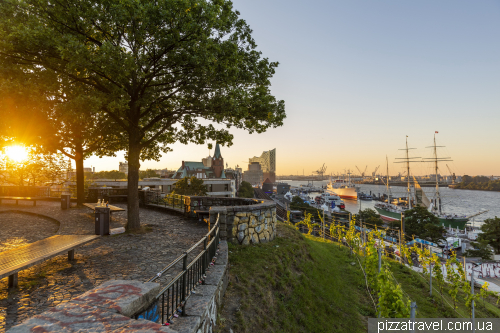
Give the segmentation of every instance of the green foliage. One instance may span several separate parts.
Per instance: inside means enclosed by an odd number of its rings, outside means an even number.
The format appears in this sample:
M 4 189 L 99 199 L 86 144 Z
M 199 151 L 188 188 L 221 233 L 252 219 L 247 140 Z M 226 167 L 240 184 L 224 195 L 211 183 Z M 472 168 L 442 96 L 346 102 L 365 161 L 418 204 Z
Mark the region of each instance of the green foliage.
M 150 178 L 159 177 L 159 176 L 154 170 L 148 169 L 144 171 L 139 171 L 139 179 Z
M 475 248 L 473 249 L 469 249 L 465 252 L 465 256 L 470 257 L 479 257 L 485 260 L 491 260 L 492 255 L 492 251 L 490 250 L 488 245 L 488 241 L 483 239 L 481 240 L 480 241 L 478 236 L 478 242 L 471 242 L 471 245 Z
M 392 274 L 388 265 L 383 265 L 382 269 L 378 276 L 378 288 L 377 292 L 379 297 L 378 306 L 380 316 L 386 318 L 408 318 L 410 314 L 410 300 L 404 301 L 403 293 L 400 285 L 395 282 L 392 277 Z
M 406 235 L 411 237 L 414 236 L 423 239 L 431 241 L 436 243 L 440 240 L 445 240 L 444 236 L 445 230 L 440 224 L 439 220 L 436 216 L 431 213 L 424 207 L 417 206 L 412 209 L 405 212 L 404 217 Z
M 372 225 L 369 227 L 373 228 L 373 226 L 381 227 L 384 223 L 379 214 L 374 210 L 370 208 L 368 208 L 359 212 L 359 217 L 364 223 Z
M 298 196 L 294 196 L 291 201 L 290 208 L 293 210 L 299 210 L 303 212 L 304 214 L 308 213 L 312 215 L 313 216 L 317 216 L 315 215 L 319 214 L 319 210 L 316 208 L 312 207 L 306 203 L 305 203 L 303 199 Z
M 456 254 L 457 253 L 453 252 L 451 257 L 447 259 L 446 264 L 446 268 L 447 274 L 446 279 L 449 284 L 450 288 L 449 288 L 448 292 L 451 297 L 453 301 L 453 306 L 455 310 L 457 307 L 456 302 L 457 304 L 457 296 L 462 282 L 462 278 L 459 272 L 453 267 L 457 267 L 461 268 L 461 263 L 457 259 Z M 463 273 L 463 268 L 462 271 Z
M 438 285 L 441 297 L 441 301 L 443 307 L 444 306 L 443 289 L 445 282 L 445 281 L 442 269 L 442 265 L 440 260 L 436 254 L 432 254 L 433 267 L 432 269 L 433 275 Z
M 484 233 L 479 234 L 478 239 L 480 241 L 482 240 L 491 246 L 492 246 L 496 254 L 500 254 L 500 218 L 496 217 L 485 219 L 481 229 Z
M 494 180 L 484 176 L 480 176 L 472 177 L 466 175 L 462 177 L 462 181 L 454 186 L 454 188 L 462 189 L 479 190 L 500 191 L 500 179 Z
M 47 182 L 54 183 L 62 181 L 65 176 L 66 163 L 60 154 L 40 154 L 36 148 L 30 148 L 28 151 L 28 157 L 25 161 L 15 162 L 5 157 L 3 168 L 4 168 L 2 180 L 6 182 L 21 186 L 28 185 L 28 186 L 43 185 Z
M 254 196 L 254 190 L 252 186 L 249 182 L 243 181 L 240 185 L 239 191 L 238 192 L 238 196 L 244 198 L 253 198 Z
M 366 333 L 366 317 L 375 317 L 375 311 L 364 285 L 364 278 L 357 266 L 350 265 L 352 259 L 345 250 L 339 249 L 328 242 L 317 241 L 310 236 L 303 236 L 291 227 L 279 224 L 278 231 L 281 236 L 269 243 L 244 247 L 230 244 L 229 262 L 231 262 L 230 279 L 227 294 L 232 295 L 241 305 L 240 310 L 236 312 L 226 305 L 219 315 L 227 320 L 216 329 L 216 333 L 227 332 L 231 327 L 234 332 L 249 333 L 267 333 L 276 332 L 299 333 L 305 332 Z
M 202 179 L 198 179 L 194 176 L 191 177 L 185 177 L 178 180 L 175 184 L 173 189 L 172 194 L 186 195 L 197 196 L 206 196 L 207 192 L 207 188 Z
M 76 7 L 71 1 L 29 0 L 5 0 L 0 3 L 0 70 L 7 75 L 25 75 L 25 81 L 35 80 L 42 74 L 56 77 L 49 82 L 58 82 L 58 89 L 49 90 L 49 97 L 63 95 L 67 92 L 81 98 L 76 104 L 80 108 L 86 104 L 97 112 L 90 115 L 104 125 L 109 124 L 114 150 L 126 149 L 129 166 L 129 200 L 136 198 L 140 160 L 152 159 L 158 160 L 174 142 L 204 144 L 208 139 L 230 146 L 234 136 L 227 130 L 232 127 L 259 133 L 282 125 L 286 116 L 284 101 L 276 99 L 270 92 L 271 79 L 278 64 L 262 57 L 252 36 L 252 31 L 229 0 L 134 1 L 81 0 Z M 139 228 L 138 206 L 129 203 L 127 228 Z

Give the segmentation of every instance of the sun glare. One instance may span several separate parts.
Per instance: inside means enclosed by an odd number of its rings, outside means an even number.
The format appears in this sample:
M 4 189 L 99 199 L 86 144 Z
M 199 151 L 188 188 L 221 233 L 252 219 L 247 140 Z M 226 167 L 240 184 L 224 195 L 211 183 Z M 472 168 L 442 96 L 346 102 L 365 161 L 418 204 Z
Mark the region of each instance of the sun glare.
M 27 159 L 28 157 L 28 152 L 25 147 L 19 146 L 15 145 L 17 146 L 9 146 L 5 148 L 5 153 L 9 159 L 15 162 L 21 162 Z

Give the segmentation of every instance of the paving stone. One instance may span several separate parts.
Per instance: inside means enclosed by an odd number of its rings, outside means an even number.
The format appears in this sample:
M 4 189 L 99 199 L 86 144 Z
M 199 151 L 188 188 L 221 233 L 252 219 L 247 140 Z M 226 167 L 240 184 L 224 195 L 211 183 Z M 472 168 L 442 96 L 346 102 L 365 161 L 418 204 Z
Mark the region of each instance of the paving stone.
M 66 255 L 61 255 L 19 273 L 19 289 L 9 291 L 7 287 L 7 278 L 0 280 L 0 333 L 50 308 L 69 301 L 109 280 L 132 280 L 147 281 L 204 236 L 207 231 L 205 223 L 160 211 L 140 208 L 141 223 L 150 227 L 153 231 L 142 234 L 124 234 L 102 237 L 75 250 L 75 261 L 68 263 Z M 92 210 L 85 208 L 73 208 L 61 211 L 60 202 L 39 201 L 34 208 L 30 203 L 19 202 L 19 206 L 1 202 L 0 211 L 0 252 L 37 241 L 58 234 L 94 234 L 94 219 Z M 111 228 L 125 227 L 127 219 L 127 212 L 112 213 Z M 182 265 L 178 265 L 158 280 L 163 286 L 182 270 Z M 190 260 L 200 252 L 195 249 L 187 260 Z M 126 204 L 115 205 L 126 209 Z

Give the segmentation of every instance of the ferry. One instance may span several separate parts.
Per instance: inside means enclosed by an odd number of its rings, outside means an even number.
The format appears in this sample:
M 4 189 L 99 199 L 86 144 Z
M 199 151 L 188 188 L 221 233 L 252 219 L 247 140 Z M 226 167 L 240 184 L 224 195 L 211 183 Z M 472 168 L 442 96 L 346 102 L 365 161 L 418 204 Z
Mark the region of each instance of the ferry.
M 330 175 L 330 181 L 327 186 L 326 191 L 327 193 L 334 194 L 338 195 L 340 198 L 345 199 L 357 200 L 358 196 L 358 190 L 360 189 L 350 182 L 350 171 L 347 173 L 348 177 L 347 183 L 344 179 L 338 179 L 334 181 Z

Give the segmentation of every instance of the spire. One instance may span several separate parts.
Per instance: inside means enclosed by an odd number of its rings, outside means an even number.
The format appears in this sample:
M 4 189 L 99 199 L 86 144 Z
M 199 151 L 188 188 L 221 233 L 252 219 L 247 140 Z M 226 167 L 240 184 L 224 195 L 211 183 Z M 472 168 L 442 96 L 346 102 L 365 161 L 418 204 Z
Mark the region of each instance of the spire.
M 214 158 L 220 158 L 222 157 L 220 151 L 220 147 L 218 143 L 216 143 L 215 151 L 214 154 Z

